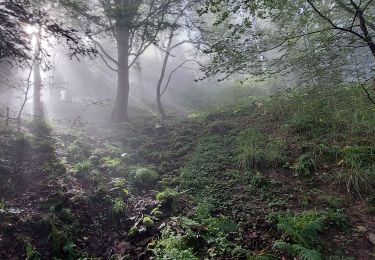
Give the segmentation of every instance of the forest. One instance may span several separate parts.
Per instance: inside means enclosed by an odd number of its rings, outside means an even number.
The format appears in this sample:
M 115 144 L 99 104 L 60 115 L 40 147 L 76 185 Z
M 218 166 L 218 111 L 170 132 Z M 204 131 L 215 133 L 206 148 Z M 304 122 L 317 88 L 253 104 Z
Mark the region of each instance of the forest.
M 277 260 L 375 260 L 375 0 L 29 0 L 0 0 L 0 259 L 50 260 L 196 260 L 200 259 Z

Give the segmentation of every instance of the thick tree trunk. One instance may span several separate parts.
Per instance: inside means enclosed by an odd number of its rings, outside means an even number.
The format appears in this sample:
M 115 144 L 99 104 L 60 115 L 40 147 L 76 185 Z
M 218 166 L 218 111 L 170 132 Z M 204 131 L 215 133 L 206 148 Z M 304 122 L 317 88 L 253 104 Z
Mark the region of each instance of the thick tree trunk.
M 129 29 L 126 27 L 118 27 L 117 30 L 116 37 L 118 52 L 118 73 L 117 92 L 115 104 L 112 114 L 112 119 L 116 122 L 124 122 L 128 120 L 128 105 L 130 84 L 129 81 Z

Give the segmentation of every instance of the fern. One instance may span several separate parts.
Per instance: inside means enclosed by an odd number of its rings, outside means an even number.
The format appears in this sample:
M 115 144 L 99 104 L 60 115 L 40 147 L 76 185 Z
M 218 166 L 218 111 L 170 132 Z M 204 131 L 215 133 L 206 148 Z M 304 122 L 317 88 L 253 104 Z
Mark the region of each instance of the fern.
M 221 231 L 225 233 L 227 233 L 236 232 L 238 229 L 238 225 L 236 223 L 229 219 L 225 218 L 221 218 L 216 221 L 216 227 Z
M 299 244 L 290 244 L 286 242 L 280 241 L 276 241 L 278 242 L 275 242 L 273 247 L 275 249 L 287 252 L 287 253 L 299 258 L 302 260 L 321 260 L 323 259 L 321 255 L 318 251 L 311 249 L 306 248 Z
M 289 237 L 294 242 L 303 246 L 308 247 L 312 245 L 315 241 L 318 235 L 318 232 L 322 230 L 324 226 L 324 219 L 319 212 L 311 211 L 295 214 L 297 215 L 285 214 L 276 216 L 277 226 L 279 230 L 283 232 L 283 234 Z

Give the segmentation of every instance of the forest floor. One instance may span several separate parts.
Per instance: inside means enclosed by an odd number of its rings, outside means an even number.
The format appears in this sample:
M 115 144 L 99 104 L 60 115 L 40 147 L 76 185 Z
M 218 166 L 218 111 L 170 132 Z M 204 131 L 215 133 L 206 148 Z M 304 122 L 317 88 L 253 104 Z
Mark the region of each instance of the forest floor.
M 5 126 L 1 128 L 0 195 L 0 259 L 276 259 L 375 259 L 375 198 L 357 176 L 352 158 L 372 165 L 372 132 L 349 133 L 347 126 L 333 130 L 319 119 L 319 125 L 287 125 L 282 115 L 260 104 L 253 104 L 242 111 L 223 111 L 203 115 L 197 114 L 191 119 L 166 121 L 161 128 L 155 127 L 155 119 L 147 117 L 111 128 L 71 134 L 66 130 L 53 129 L 43 121 L 27 123 L 20 132 Z

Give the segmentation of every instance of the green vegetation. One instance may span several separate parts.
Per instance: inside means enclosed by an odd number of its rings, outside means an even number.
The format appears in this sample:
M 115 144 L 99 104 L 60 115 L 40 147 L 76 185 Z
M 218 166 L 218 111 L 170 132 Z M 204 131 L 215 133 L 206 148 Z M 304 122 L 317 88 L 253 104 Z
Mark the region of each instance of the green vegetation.
M 179 193 L 173 189 L 167 188 L 161 192 L 157 193 L 156 197 L 157 201 L 161 204 L 161 206 L 170 208 L 174 209 L 176 205 L 174 204 L 176 204 L 179 197 Z
M 151 228 L 154 227 L 154 221 L 150 218 L 152 217 L 146 216 L 145 216 L 142 221 L 142 222 L 147 228 Z
M 162 138 L 145 121 L 136 126 L 148 133 L 142 137 L 129 126 L 115 130 L 97 144 L 97 140 L 60 136 L 40 144 L 35 134 L 27 137 L 29 150 L 49 147 L 41 160 L 42 181 L 31 182 L 33 189 L 29 191 L 27 199 L 33 198 L 37 186 L 47 182 L 54 190 L 44 189 L 46 198 L 35 203 L 37 210 L 48 221 L 30 222 L 48 241 L 41 248 L 37 236 L 31 237 L 29 224 L 17 225 L 26 234 L 22 245 L 27 259 L 41 259 L 46 255 L 44 247 L 52 257 L 63 259 L 77 259 L 99 255 L 90 247 L 95 233 L 102 245 L 109 241 L 115 245 L 115 254 L 131 259 L 145 253 L 158 259 L 278 259 L 285 256 L 301 259 L 345 259 L 354 256 L 369 256 L 366 251 L 359 253 L 354 249 L 348 249 L 348 244 L 369 233 L 369 221 L 358 228 L 350 225 L 356 216 L 351 206 L 361 200 L 356 206 L 368 214 L 373 214 L 375 206 L 371 195 L 374 191 L 374 143 L 371 129 L 363 127 L 373 118 L 369 116 L 353 122 L 347 107 L 336 100 L 334 112 L 324 106 L 324 102 L 331 102 L 328 93 L 337 91 L 329 89 L 324 91 L 319 88 L 318 94 L 314 92 L 314 98 L 320 98 L 318 103 L 305 98 L 310 89 L 286 91 L 274 96 L 250 98 L 235 109 L 229 102 L 212 112 L 201 112 L 201 116 L 181 122 L 172 123 L 167 135 Z M 13 208 L 12 202 L 4 199 L 0 204 L 0 217 L 5 219 L 4 224 L 23 216 L 23 209 Z M 10 172 L 1 180 L 0 188 L 4 190 L 16 189 L 8 180 L 13 180 L 8 162 L 0 161 L 5 173 Z M 357 98 L 353 89 L 343 89 L 355 97 L 357 106 L 366 101 Z M 6 158 L 15 145 L 11 144 L 1 152 Z M 355 109 L 358 114 L 366 114 L 364 107 Z M 11 226 L 0 224 L 3 230 L 13 230 Z M 22 142 L 12 137 L 16 146 Z M 263 105 L 253 105 L 255 99 Z M 59 151 L 59 155 L 54 153 L 55 146 Z M 77 157 L 72 151 L 79 151 Z M 18 180 L 21 184 L 25 176 Z
M 294 167 L 300 177 L 311 177 L 315 170 L 316 170 L 316 166 L 314 161 L 309 154 L 305 154 L 301 156 L 300 156 Z
M 152 169 L 146 168 L 139 168 L 130 173 L 130 180 L 133 186 L 140 188 L 145 188 L 154 186 L 159 179 L 159 175 L 158 172 Z
M 241 167 L 246 170 L 256 169 L 260 169 L 273 166 L 277 166 L 283 163 L 284 158 L 283 153 L 283 143 L 280 138 L 280 140 L 271 140 L 271 138 L 257 130 L 252 129 L 246 130 L 240 134 L 238 141 L 239 145 L 239 149 L 238 162 Z

